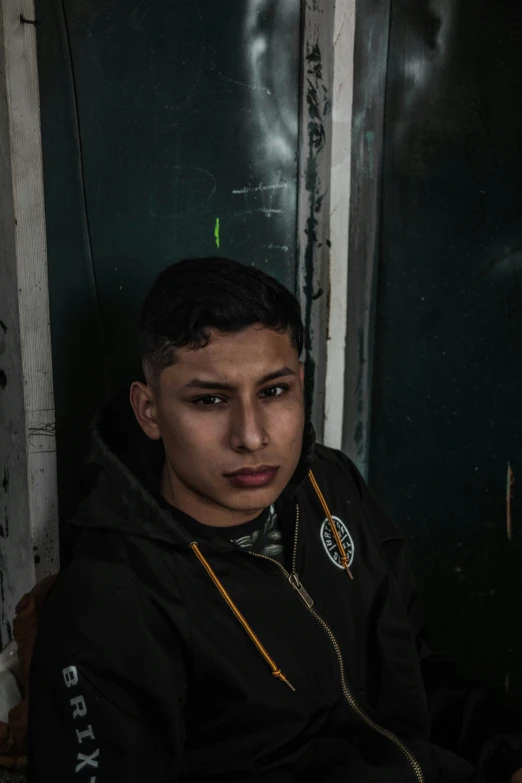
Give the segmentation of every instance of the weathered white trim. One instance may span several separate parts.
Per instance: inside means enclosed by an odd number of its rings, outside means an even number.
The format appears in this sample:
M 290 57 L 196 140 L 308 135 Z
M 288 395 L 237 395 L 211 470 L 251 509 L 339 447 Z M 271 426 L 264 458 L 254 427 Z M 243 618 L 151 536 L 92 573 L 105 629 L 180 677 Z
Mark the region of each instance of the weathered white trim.
M 352 160 L 349 251 L 347 324 L 346 335 L 344 414 L 342 449 L 355 463 L 365 478 L 369 477 L 373 372 L 375 302 L 376 298 L 379 248 L 379 209 L 383 143 L 387 65 L 391 11 L 389 2 L 372 1 L 357 4 L 357 18 L 354 53 L 355 78 L 353 84 Z
M 336 0 L 333 30 L 333 77 L 332 102 L 330 204 L 330 305 L 329 309 L 325 390 L 324 444 L 340 450 L 342 442 L 345 384 L 345 352 L 347 321 L 349 221 L 350 206 L 352 120 L 354 64 L 355 14 L 356 0 Z
M 355 0 L 306 0 L 303 4 L 303 64 L 300 154 L 300 180 L 298 210 L 298 237 L 299 243 L 297 288 L 300 298 L 308 343 L 305 352 L 309 378 L 313 370 L 314 379 L 312 417 L 319 441 L 336 448 L 341 448 L 344 410 L 346 320 L 347 304 L 352 112 L 355 13 Z
M 0 566 L 2 586 L 0 602 L 2 640 L 7 641 L 17 601 L 35 582 L 59 568 L 54 408 L 41 145 L 35 26 L 33 0 L 2 0 L 0 7 L 0 198 L 0 368 L 4 374 L 5 388 L 0 393 Z
M 297 244 L 298 248 L 296 292 L 300 300 L 305 328 L 305 393 L 307 405 L 315 428 L 318 441 L 323 441 L 326 363 L 326 338 L 329 291 L 329 192 L 331 149 L 331 108 L 332 62 L 330 51 L 333 32 L 333 0 L 303 0 L 302 8 L 303 18 L 302 81 L 300 123 L 298 213 Z

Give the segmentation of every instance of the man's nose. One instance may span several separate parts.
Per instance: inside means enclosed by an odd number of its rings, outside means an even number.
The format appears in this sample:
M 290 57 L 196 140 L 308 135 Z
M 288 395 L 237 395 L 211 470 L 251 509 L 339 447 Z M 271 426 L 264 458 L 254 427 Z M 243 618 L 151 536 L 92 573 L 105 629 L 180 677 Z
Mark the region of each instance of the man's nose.
M 236 405 L 231 417 L 230 444 L 236 450 L 256 451 L 268 442 L 268 438 L 265 428 L 264 416 L 260 406 L 250 402 L 246 403 L 242 402 Z

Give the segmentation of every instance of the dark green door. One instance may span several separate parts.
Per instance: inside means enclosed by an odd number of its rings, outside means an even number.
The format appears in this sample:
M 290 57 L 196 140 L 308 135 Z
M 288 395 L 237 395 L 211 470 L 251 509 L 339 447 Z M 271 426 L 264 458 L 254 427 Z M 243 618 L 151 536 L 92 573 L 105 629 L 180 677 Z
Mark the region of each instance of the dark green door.
M 55 389 L 61 518 L 68 516 L 77 499 L 76 472 L 84 447 L 88 420 L 104 395 L 137 374 L 136 319 L 143 296 L 159 270 L 187 256 L 222 254 L 267 270 L 291 289 L 295 289 L 297 151 L 300 50 L 300 1 L 238 0 L 69 0 L 50 2 L 36 1 Z
M 522 12 L 519 2 L 430 3 L 426 0 L 392 1 L 388 60 L 373 398 L 369 479 L 376 494 L 411 542 L 414 566 L 436 642 L 457 658 L 463 669 L 507 690 L 522 693 L 521 567 L 522 561 L 522 416 Z

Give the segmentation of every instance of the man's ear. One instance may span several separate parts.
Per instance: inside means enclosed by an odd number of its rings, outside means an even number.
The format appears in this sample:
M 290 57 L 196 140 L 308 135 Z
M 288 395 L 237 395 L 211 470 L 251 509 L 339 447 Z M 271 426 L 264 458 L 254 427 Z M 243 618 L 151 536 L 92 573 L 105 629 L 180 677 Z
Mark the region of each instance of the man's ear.
M 153 440 L 160 440 L 161 434 L 157 421 L 157 409 L 154 392 L 149 385 L 136 381 L 131 384 L 129 397 L 137 422 L 148 437 Z

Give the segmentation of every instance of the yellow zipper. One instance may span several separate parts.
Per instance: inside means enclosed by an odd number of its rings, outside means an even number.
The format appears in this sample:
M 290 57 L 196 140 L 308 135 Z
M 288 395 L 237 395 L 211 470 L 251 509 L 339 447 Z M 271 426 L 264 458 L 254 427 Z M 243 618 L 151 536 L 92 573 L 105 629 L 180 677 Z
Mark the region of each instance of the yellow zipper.
M 292 572 L 290 573 L 277 561 L 265 555 L 249 552 L 253 556 L 267 560 L 278 566 L 292 586 L 300 596 L 307 609 L 326 632 L 335 650 L 339 665 L 342 689 L 344 697 L 354 712 L 372 729 L 392 742 L 403 754 L 411 765 L 419 783 L 424 783 L 424 775 L 420 764 L 408 748 L 395 734 L 376 723 L 366 714 L 356 701 L 348 687 L 346 680 L 343 660 L 339 643 L 329 626 L 313 608 L 313 600 L 299 580 L 296 570 L 297 544 L 299 525 L 299 505 L 296 503 L 296 516 L 294 542 L 292 561 Z

